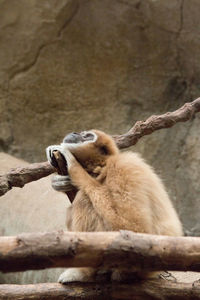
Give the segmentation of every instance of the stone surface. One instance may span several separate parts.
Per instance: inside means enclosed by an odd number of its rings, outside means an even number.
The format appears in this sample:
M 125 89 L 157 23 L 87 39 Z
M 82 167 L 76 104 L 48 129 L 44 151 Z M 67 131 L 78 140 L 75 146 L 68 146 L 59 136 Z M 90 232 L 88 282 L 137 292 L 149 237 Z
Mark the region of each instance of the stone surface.
M 97 127 L 113 134 L 125 133 L 137 120 L 145 119 L 152 114 L 158 114 L 174 110 L 187 101 L 195 99 L 200 93 L 200 41 L 199 37 L 200 23 L 200 4 L 198 0 L 100 0 L 46 0 L 42 1 L 34 0 L 0 0 L 0 117 L 0 149 L 28 161 L 46 161 L 44 148 L 48 145 L 60 142 L 67 132 Z M 199 136 L 200 116 L 197 115 L 195 119 L 188 122 L 179 124 L 170 129 L 160 131 L 142 139 L 133 149 L 140 152 L 153 165 L 164 180 L 173 201 L 183 222 L 187 234 L 200 235 L 200 210 L 199 206 L 200 196 L 200 179 L 199 156 L 200 140 Z M 16 231 L 20 232 L 21 227 L 16 227 Z M 13 235 L 11 224 L 9 231 Z

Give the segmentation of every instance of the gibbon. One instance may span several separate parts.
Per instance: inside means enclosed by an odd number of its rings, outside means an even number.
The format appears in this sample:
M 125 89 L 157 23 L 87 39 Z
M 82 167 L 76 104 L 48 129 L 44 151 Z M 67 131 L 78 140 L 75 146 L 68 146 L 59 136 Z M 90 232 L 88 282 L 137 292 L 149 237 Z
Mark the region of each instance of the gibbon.
M 47 155 L 48 159 L 52 164 L 52 154 L 54 150 L 60 151 L 65 158 L 67 163 L 69 176 L 56 175 L 53 181 L 53 187 L 57 190 L 63 191 L 68 190 L 69 180 L 76 187 L 78 191 L 72 204 L 68 209 L 67 214 L 67 227 L 69 231 L 117 231 L 122 229 L 129 230 L 140 233 L 145 233 L 163 235 L 182 236 L 182 227 L 177 214 L 169 198 L 161 179 L 157 176 L 152 168 L 137 154 L 129 151 L 125 152 L 120 152 L 111 136 L 99 130 L 92 130 L 79 133 L 70 133 L 64 139 L 62 144 L 47 147 Z M 89 268 L 69 268 L 59 278 L 59 283 L 65 283 L 73 281 L 90 281 L 95 275 L 96 270 Z M 114 271 L 113 272 L 113 278 L 115 278 Z

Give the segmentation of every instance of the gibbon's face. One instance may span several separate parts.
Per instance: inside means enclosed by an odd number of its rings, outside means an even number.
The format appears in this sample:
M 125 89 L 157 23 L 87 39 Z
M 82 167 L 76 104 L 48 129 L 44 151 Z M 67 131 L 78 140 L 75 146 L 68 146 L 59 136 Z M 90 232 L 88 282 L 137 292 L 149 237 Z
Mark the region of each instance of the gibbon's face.
M 118 153 L 118 149 L 113 139 L 108 135 L 101 131 L 95 130 L 88 131 L 84 131 L 79 133 L 74 132 L 67 135 L 63 140 L 64 146 L 68 148 L 75 157 L 84 168 L 91 172 L 98 166 L 103 167 L 106 163 L 107 158 L 111 155 Z

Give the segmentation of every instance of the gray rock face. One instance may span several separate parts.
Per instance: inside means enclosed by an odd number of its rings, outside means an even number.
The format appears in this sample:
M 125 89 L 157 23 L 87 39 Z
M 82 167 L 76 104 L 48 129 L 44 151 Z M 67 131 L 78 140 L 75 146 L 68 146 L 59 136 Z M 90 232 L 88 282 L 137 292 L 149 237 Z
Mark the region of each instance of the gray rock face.
M 48 145 L 60 142 L 67 132 L 95 128 L 101 129 L 112 134 L 124 133 L 138 120 L 142 120 L 153 114 L 159 114 L 180 107 L 184 102 L 193 100 L 200 95 L 200 42 L 199 38 L 200 22 L 200 3 L 196 0 L 175 0 L 171 1 L 151 0 L 80 0 L 40 0 L 0 0 L 0 146 L 2 150 L 29 161 L 40 161 L 46 160 L 44 149 Z M 170 129 L 160 131 L 142 139 L 133 149 L 142 153 L 162 177 L 165 183 L 188 233 L 196 235 L 200 235 L 200 210 L 199 206 L 200 196 L 200 167 L 200 139 L 199 135 L 200 117 L 198 114 L 195 119 L 189 122 L 179 124 Z

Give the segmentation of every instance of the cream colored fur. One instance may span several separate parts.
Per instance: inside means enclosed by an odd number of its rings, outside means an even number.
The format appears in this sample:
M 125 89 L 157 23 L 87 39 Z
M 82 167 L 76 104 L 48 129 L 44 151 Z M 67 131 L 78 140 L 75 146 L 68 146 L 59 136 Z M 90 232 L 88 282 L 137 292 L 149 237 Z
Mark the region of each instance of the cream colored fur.
M 66 145 L 61 150 L 67 161 L 69 174 L 72 182 L 79 190 L 72 205 L 68 210 L 67 215 L 67 226 L 69 231 L 116 231 L 122 229 L 131 230 L 135 232 L 165 235 L 178 236 L 182 235 L 182 227 L 176 212 L 170 200 L 162 182 L 151 167 L 136 153 L 119 151 L 111 137 L 100 131 L 94 130 L 98 138 L 95 142 L 80 146 L 82 151 L 77 147 L 72 148 L 71 152 Z M 89 269 L 79 269 L 79 276 L 75 276 L 77 280 L 84 280 L 84 274 L 88 274 Z M 59 279 L 63 283 L 74 280 L 74 274 L 70 278 L 69 271 L 66 271 L 69 275 Z M 107 148 L 108 154 L 102 154 L 99 150 L 103 145 Z

